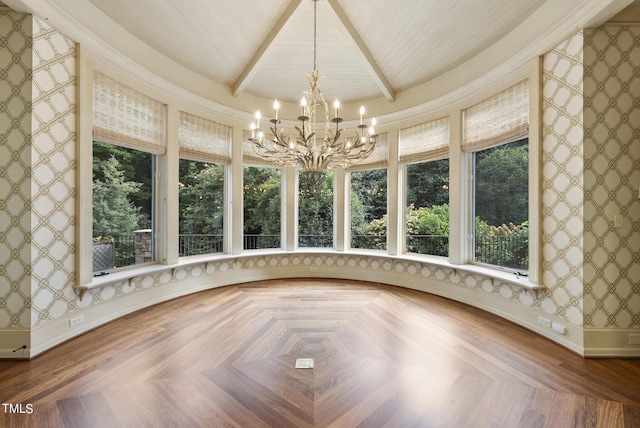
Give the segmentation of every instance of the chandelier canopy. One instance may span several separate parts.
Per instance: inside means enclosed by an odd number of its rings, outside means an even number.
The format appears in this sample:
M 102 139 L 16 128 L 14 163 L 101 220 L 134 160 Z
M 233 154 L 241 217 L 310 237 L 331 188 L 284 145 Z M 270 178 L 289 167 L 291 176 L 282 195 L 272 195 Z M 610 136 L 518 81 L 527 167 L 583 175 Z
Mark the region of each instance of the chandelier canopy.
M 313 186 L 320 181 L 327 170 L 337 167 L 347 167 L 365 160 L 374 150 L 377 136 L 375 132 L 376 119 L 372 118 L 368 126 L 365 122 L 364 116 L 365 112 L 364 106 L 359 107 L 360 121 L 351 137 L 342 138 L 344 130 L 339 127 L 343 120 L 339 115 L 341 103 L 336 99 L 333 105 L 333 118 L 326 101 L 319 87 L 320 74 L 317 69 L 317 0 L 312 0 L 314 8 L 313 37 L 313 54 L 314 64 L 313 72 L 307 73 L 309 91 L 304 93 L 300 105 L 300 115 L 296 118 L 300 123 L 290 133 L 280 128 L 279 111 L 280 105 L 277 99 L 274 103 L 274 117 L 269 119 L 271 136 L 267 139 L 260 127 L 261 112 L 256 112 L 255 121 L 251 123 L 251 136 L 250 141 L 256 154 L 267 161 L 282 165 L 291 165 L 300 167 Z M 323 135 L 319 134 L 321 125 L 325 127 Z

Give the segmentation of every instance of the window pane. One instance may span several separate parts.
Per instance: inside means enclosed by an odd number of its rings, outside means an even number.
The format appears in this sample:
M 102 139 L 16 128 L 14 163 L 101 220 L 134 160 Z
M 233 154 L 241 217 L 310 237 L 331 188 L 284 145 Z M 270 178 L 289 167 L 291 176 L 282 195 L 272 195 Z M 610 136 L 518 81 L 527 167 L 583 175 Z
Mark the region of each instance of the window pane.
M 281 248 L 281 171 L 275 168 L 253 167 L 244 167 L 244 250 L 275 248 Z
M 116 268 L 155 261 L 154 235 L 154 155 L 141 151 L 99 142 L 93 142 L 93 273 L 104 272 Z
M 528 269 L 528 140 L 524 139 L 474 153 L 475 183 L 474 201 L 475 237 L 474 261 L 516 269 Z
M 298 207 L 299 247 L 333 247 L 333 187 L 334 175 L 333 171 L 327 171 L 323 177 L 317 178 L 317 183 L 314 184 L 306 174 L 302 172 L 299 173 L 299 194 Z
M 223 252 L 223 215 L 224 193 L 224 166 L 216 164 L 180 159 L 179 168 L 179 256 L 187 256 Z
M 378 249 L 387 250 L 387 169 L 380 169 L 351 172 L 351 210 L 351 248 Z
M 449 159 L 444 159 L 407 165 L 406 199 L 407 203 L 406 222 L 406 252 L 443 256 L 448 256 L 449 216 Z

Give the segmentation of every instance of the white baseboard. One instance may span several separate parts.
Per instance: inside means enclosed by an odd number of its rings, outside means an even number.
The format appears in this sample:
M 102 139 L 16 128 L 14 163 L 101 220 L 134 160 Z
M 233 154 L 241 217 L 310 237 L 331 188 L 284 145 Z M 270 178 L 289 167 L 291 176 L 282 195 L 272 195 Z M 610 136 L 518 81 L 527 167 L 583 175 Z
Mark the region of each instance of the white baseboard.
M 629 344 L 629 335 L 640 335 L 640 329 L 620 329 L 584 328 L 585 344 L 585 357 L 609 357 L 632 358 L 640 357 L 640 344 Z
M 0 329 L 0 359 L 26 359 L 30 358 L 30 345 L 31 341 L 30 334 L 30 329 L 21 328 L 19 329 Z M 26 348 L 20 350 L 24 345 Z

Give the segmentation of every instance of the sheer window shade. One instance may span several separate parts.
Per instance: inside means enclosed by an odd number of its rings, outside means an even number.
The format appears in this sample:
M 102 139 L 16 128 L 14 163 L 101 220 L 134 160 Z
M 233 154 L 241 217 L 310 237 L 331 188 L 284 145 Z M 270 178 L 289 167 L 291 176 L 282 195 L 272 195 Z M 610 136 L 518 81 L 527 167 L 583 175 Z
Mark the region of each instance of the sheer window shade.
M 94 140 L 129 148 L 142 150 L 155 154 L 165 154 L 165 105 L 158 101 L 121 84 L 101 73 L 96 73 L 93 86 L 93 136 Z
M 493 96 L 488 99 L 466 109 L 463 113 L 463 135 L 462 150 L 468 152 L 488 148 L 499 143 L 505 143 L 526 137 L 528 133 L 529 109 L 528 82 L 525 80 Z
M 375 147 L 370 156 L 360 163 L 348 167 L 347 170 L 352 171 L 382 168 L 388 167 L 388 133 L 381 133 L 377 138 Z M 347 140 L 353 140 L 357 137 L 351 137 Z
M 181 111 L 179 119 L 179 137 L 180 157 L 185 159 L 226 165 L 230 163 L 231 127 Z
M 446 117 L 423 123 L 409 128 L 400 129 L 399 134 L 399 154 L 400 162 L 405 163 L 413 163 L 446 158 L 449 156 L 450 132 L 450 127 L 449 118 Z

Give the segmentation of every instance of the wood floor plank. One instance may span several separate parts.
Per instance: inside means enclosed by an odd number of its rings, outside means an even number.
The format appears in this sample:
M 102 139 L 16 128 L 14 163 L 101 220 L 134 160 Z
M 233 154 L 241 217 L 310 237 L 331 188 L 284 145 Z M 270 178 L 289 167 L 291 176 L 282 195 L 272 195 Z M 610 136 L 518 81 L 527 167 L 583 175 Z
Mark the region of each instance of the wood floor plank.
M 640 427 L 640 361 L 623 359 L 585 360 L 545 338 L 495 315 L 460 303 L 412 290 L 355 281 L 312 279 L 296 279 L 255 282 L 209 290 L 147 308 L 98 328 L 49 351 L 32 361 L 0 361 L 0 402 L 33 404 L 34 414 L 1 414 L 2 427 L 290 427 L 536 427 Z M 295 358 L 314 358 L 314 369 L 294 369 Z

